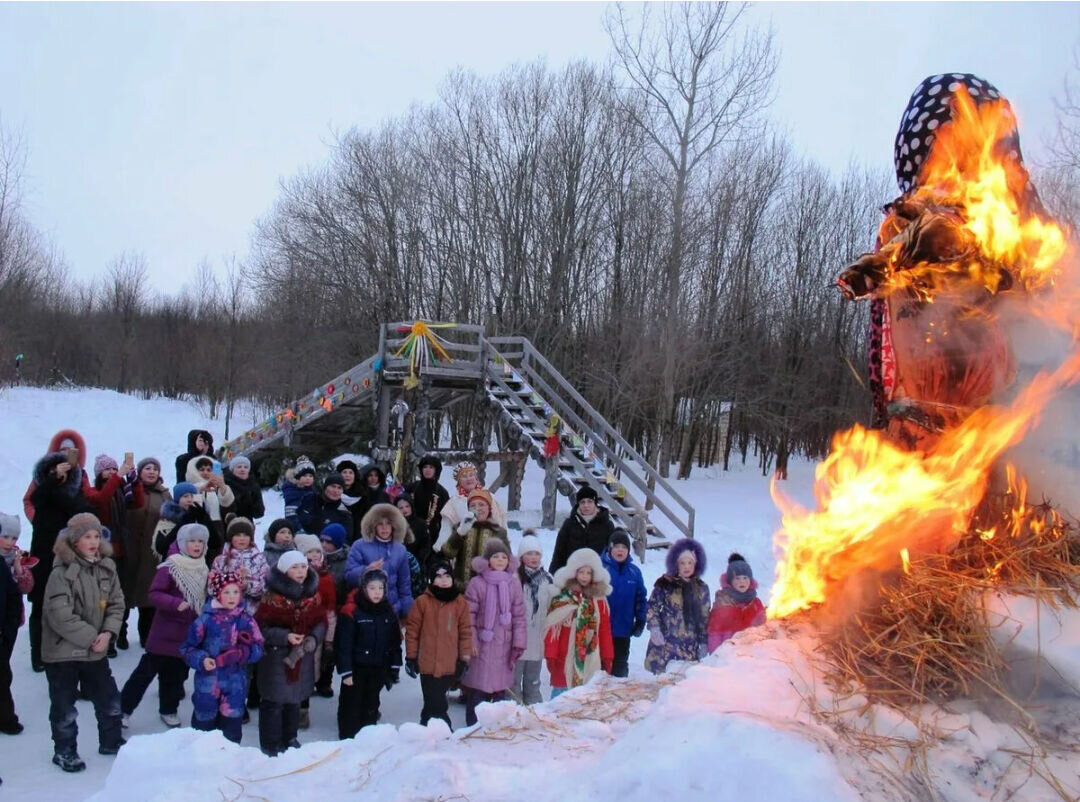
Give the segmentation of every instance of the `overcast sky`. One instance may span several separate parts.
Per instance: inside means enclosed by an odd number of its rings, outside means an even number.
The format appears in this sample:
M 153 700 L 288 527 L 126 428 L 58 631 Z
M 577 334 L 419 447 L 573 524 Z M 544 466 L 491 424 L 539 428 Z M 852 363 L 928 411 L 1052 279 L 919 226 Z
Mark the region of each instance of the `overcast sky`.
M 603 3 L 486 3 L 242 4 L 0 4 L 0 122 L 21 134 L 27 147 L 26 208 L 32 220 L 52 237 L 79 278 L 94 277 L 122 250 L 144 253 L 156 288 L 171 289 L 188 278 L 204 255 L 219 264 L 226 254 L 246 255 L 254 221 L 273 205 L 279 179 L 324 160 L 337 130 L 371 126 L 417 102 L 432 101 L 447 71 L 459 65 L 489 75 L 514 62 L 544 57 L 553 68 L 575 59 L 606 60 L 611 49 L 602 25 Z M 1060 89 L 1080 35 L 1080 4 L 767 3 L 751 9 L 753 22 L 773 25 L 781 54 L 773 116 L 790 134 L 796 147 L 838 171 L 854 158 L 872 166 L 891 167 L 892 139 L 911 89 L 928 74 L 954 71 L 975 72 L 996 84 L 1019 111 L 1025 155 L 1036 158 L 1054 123 L 1053 97 Z

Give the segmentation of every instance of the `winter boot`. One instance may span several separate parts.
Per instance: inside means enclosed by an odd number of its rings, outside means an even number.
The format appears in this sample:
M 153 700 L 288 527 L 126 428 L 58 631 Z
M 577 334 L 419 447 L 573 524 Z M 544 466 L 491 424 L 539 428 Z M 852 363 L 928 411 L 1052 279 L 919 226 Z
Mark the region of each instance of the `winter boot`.
M 115 755 L 119 753 L 120 748 L 126 744 L 126 739 L 120 738 L 118 742 L 114 745 L 100 745 L 98 751 L 100 755 Z
M 74 750 L 69 752 L 55 753 L 51 761 L 65 772 L 73 773 L 85 770 L 86 765 Z
M 160 717 L 164 724 L 170 728 L 175 728 L 181 726 L 181 721 L 179 717 L 176 713 L 161 713 Z
M 305 730 L 310 727 L 310 710 L 306 708 L 300 710 L 299 715 L 299 723 L 298 725 L 300 729 Z

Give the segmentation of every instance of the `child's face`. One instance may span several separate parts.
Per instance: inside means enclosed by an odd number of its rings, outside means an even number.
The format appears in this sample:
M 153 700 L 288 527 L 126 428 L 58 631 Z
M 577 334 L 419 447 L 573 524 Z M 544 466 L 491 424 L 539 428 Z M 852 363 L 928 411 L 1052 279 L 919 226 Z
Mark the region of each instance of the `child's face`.
M 383 541 L 389 541 L 392 537 L 393 527 L 390 521 L 384 519 L 377 522 L 375 529 L 375 534 L 377 539 Z
M 152 485 L 156 484 L 159 478 L 159 471 L 156 465 L 149 463 L 144 466 L 139 475 L 142 482 L 147 485 Z
M 236 584 L 227 584 L 221 591 L 219 595 L 218 600 L 222 607 L 229 610 L 235 609 L 239 604 L 242 598 L 242 594 L 240 586 Z
M 489 565 L 492 570 L 499 571 L 505 571 L 509 565 L 509 557 L 504 553 L 500 552 L 492 556 L 489 560 Z
M 297 479 L 297 486 L 303 488 L 307 488 L 312 486 L 314 482 L 314 476 L 310 474 L 304 474 Z
M 117 469 L 110 467 L 101 472 L 101 478 L 104 480 L 108 480 L 117 473 Z
M 364 590 L 369 601 L 374 604 L 381 602 L 385 595 L 385 589 L 382 581 L 374 581 L 366 584 Z
M 277 545 L 290 545 L 293 541 L 293 534 L 291 530 L 283 527 L 276 532 L 272 541 Z
M 442 588 L 450 588 L 453 584 L 453 578 L 450 573 L 444 569 L 440 569 L 436 574 L 433 580 L 433 584 L 437 587 Z
M 308 566 L 305 564 L 296 564 L 287 569 L 286 574 L 288 578 L 297 583 L 302 584 L 306 577 L 308 572 Z
M 97 530 L 90 530 L 84 534 L 76 541 L 75 546 L 77 553 L 86 559 L 96 559 L 99 553 L 101 540 L 101 533 Z
M 626 561 L 629 555 L 629 550 L 624 544 L 615 544 L 610 549 L 610 554 L 613 560 L 614 560 L 618 563 L 622 563 Z
M 435 478 L 435 466 L 426 464 L 422 467 L 421 474 L 424 479 L 430 480 Z
M 477 473 L 469 472 L 462 475 L 459 480 L 460 485 L 465 492 L 468 493 L 475 489 L 479 485 Z
M 575 574 L 575 578 L 579 585 L 583 587 L 588 587 L 593 582 L 593 571 L 591 567 L 583 566 L 578 568 Z
M 738 575 L 733 578 L 731 584 L 734 590 L 740 593 L 744 593 L 749 590 L 752 584 L 751 578 L 746 576 Z
M 188 556 L 194 558 L 202 557 L 205 552 L 206 544 L 203 540 L 190 540 L 187 541 L 185 550 Z
M 243 534 L 234 534 L 231 540 L 232 549 L 244 551 L 250 548 L 251 544 L 251 537 L 245 533 Z
M 678 558 L 677 563 L 678 573 L 681 578 L 688 579 L 694 575 L 696 564 L 696 558 L 691 551 L 686 551 Z
M 411 504 L 407 501 L 398 501 L 396 505 L 401 512 L 404 517 L 408 518 L 412 516 L 412 509 Z
M 340 485 L 334 484 L 330 484 L 325 487 L 324 492 L 326 498 L 332 501 L 340 501 L 343 494 L 343 489 Z
M 350 468 L 345 468 L 340 471 L 343 480 L 351 487 L 355 481 L 355 472 Z
M 324 554 L 323 550 L 321 549 L 313 549 L 305 552 L 305 556 L 307 557 L 310 564 L 317 567 L 323 564 Z
M 181 507 L 186 510 L 191 508 L 195 500 L 193 495 L 189 493 L 185 493 L 179 500 L 178 503 Z
M 486 501 L 479 499 L 474 499 L 469 505 L 469 509 L 474 515 L 477 521 L 482 522 L 487 521 L 490 516 L 490 508 Z
M 380 485 L 380 478 L 378 472 L 373 470 L 368 473 L 366 477 L 366 482 L 369 487 L 376 487 Z
M 17 540 L 14 536 L 6 535 L 0 535 L 0 552 L 7 553 L 16 547 Z
M 197 468 L 200 477 L 204 480 L 209 479 L 213 474 L 213 465 L 204 465 Z
M 521 559 L 526 568 L 533 570 L 537 569 L 540 567 L 542 560 L 542 556 L 541 552 L 533 550 L 524 553 Z
M 331 553 L 336 551 L 337 549 L 333 542 L 329 540 L 322 540 L 321 545 L 324 553 Z
M 241 464 L 232 469 L 232 474 L 237 478 L 241 480 L 246 480 L 250 473 L 250 466 Z

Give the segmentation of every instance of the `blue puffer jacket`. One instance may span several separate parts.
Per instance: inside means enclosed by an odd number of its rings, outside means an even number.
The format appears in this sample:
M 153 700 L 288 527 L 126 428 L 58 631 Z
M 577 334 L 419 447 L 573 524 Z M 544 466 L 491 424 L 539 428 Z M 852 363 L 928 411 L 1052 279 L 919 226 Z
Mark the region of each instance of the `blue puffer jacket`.
M 633 562 L 632 555 L 628 556 L 625 562 L 617 563 L 606 549 L 602 555 L 603 565 L 610 575 L 613 590 L 607 598 L 611 614 L 611 631 L 613 637 L 628 637 L 640 635 L 646 625 L 647 602 L 647 592 L 641 571 Z

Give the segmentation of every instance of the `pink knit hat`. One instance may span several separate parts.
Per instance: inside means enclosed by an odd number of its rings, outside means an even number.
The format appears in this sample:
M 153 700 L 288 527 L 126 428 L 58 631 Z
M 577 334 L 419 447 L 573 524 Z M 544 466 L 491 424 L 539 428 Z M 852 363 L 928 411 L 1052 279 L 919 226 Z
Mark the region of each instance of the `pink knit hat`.
M 111 469 L 118 469 L 118 464 L 113 458 L 105 454 L 100 454 L 95 458 L 94 465 L 95 477 L 100 475 L 106 470 Z

